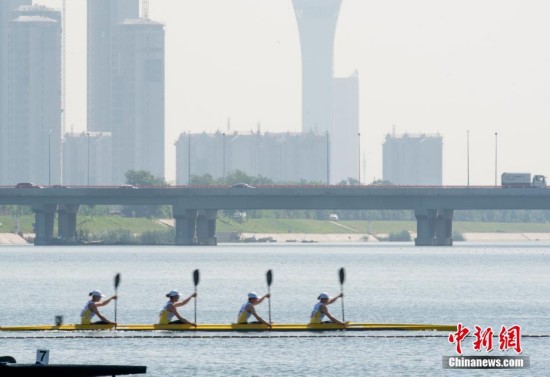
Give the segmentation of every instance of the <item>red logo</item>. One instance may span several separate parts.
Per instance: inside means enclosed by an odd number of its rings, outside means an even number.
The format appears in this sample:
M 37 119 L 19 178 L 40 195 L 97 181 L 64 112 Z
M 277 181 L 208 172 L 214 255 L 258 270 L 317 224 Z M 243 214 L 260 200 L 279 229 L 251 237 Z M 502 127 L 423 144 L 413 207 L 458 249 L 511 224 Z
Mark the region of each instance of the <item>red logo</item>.
M 521 342 L 521 327 L 518 325 L 513 325 L 507 329 L 503 325 L 498 335 L 499 343 L 499 349 L 502 351 L 506 351 L 512 349 L 516 351 L 517 354 L 522 353 Z M 484 329 L 481 327 L 476 325 L 473 335 L 475 339 L 472 344 L 475 351 L 480 351 L 484 348 L 487 352 L 491 352 L 493 348 L 493 341 L 494 333 L 491 327 Z M 455 344 L 456 353 L 460 355 L 462 354 L 462 343 L 471 331 L 460 323 L 458 323 L 456 332 L 449 334 L 448 339 L 449 343 Z
M 464 328 L 460 322 L 457 326 L 457 331 L 458 332 L 449 334 L 448 341 L 451 343 L 456 343 L 456 351 L 458 354 L 462 354 L 462 350 L 461 343 L 464 339 L 469 333 L 471 331 L 467 328 L 465 326 Z
M 517 354 L 522 353 L 521 342 L 521 327 L 518 325 L 514 325 L 507 329 L 503 325 L 499 334 L 499 348 L 503 351 L 507 350 L 511 348 L 515 350 Z
M 473 343 L 473 349 L 480 352 L 482 348 L 486 348 L 487 352 L 491 352 L 493 348 L 493 330 L 489 327 L 483 331 L 482 328 L 476 325 L 475 327 L 476 331 L 474 333 L 475 340 Z

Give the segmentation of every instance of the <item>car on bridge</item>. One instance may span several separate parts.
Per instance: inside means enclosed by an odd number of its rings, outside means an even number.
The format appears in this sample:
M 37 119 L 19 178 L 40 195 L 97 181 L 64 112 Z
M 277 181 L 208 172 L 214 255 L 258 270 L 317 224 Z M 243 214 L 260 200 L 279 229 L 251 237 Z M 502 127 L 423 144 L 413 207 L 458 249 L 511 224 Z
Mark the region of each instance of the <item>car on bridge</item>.
M 23 182 L 16 184 L 15 188 L 19 189 L 22 188 L 42 188 L 42 186 L 33 184 L 33 183 L 26 182 Z

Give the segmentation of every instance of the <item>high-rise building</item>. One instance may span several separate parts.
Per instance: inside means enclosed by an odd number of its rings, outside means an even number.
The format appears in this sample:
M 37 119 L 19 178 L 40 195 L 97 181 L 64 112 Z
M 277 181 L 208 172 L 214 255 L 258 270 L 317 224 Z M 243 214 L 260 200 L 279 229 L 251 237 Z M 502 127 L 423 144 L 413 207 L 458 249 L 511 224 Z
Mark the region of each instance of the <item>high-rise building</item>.
M 63 170 L 64 184 L 69 185 L 95 186 L 102 185 L 111 185 L 111 134 L 98 132 L 83 132 L 79 133 L 68 133 L 64 135 L 63 150 Z
M 328 148 L 326 135 L 309 132 L 295 133 L 266 133 L 263 138 L 264 145 L 259 151 L 258 166 L 259 174 L 280 183 L 288 183 L 309 184 L 314 183 L 327 184 L 329 171 L 328 166 Z
M 5 151 L 3 165 L 3 184 L 13 184 L 19 182 L 33 182 L 39 184 L 55 184 L 61 182 L 61 24 L 61 13 L 46 7 L 32 6 L 22 6 L 14 14 L 15 18 L 9 22 L 8 58 L 7 71 L 7 117 L 2 139 Z
M 164 178 L 164 124 L 165 120 L 164 105 L 164 92 L 165 42 L 164 25 L 147 19 L 127 19 L 116 27 L 113 44 L 114 48 L 112 80 L 112 142 L 113 184 L 125 182 L 125 173 L 129 170 L 145 170 L 157 177 Z
M 139 17 L 139 0 L 88 0 L 87 7 L 87 110 L 87 130 L 91 132 L 110 132 L 112 128 L 111 118 L 112 114 L 112 101 L 113 69 L 114 65 L 113 60 L 115 52 L 113 48 L 113 39 L 116 26 L 126 19 L 135 19 Z
M 323 135 L 328 131 L 331 136 L 333 132 L 333 83 L 333 52 L 335 31 L 340 7 L 342 0 L 292 0 L 296 16 L 300 36 L 302 67 L 302 132 L 313 131 Z
M 62 20 L 62 15 L 60 11 L 56 9 L 47 7 L 43 5 L 29 5 L 25 4 L 20 6 L 12 11 L 12 15 L 16 17 L 19 16 L 34 16 L 45 17 L 50 18 L 55 20 L 61 24 Z
M 8 29 L 9 23 L 13 18 L 13 10 L 23 5 L 31 5 L 33 0 L 1 0 L 0 3 L 0 183 L 3 183 L 3 175 L 1 172 L 4 168 L 3 162 L 5 159 L 6 150 L 3 144 L 4 136 L 4 130 L 7 120 L 7 85 L 8 39 Z
M 330 148 L 331 158 L 331 183 L 337 183 L 344 181 L 348 181 L 348 178 L 359 179 L 359 167 L 360 163 L 359 148 L 359 83 L 358 74 L 356 70 L 351 76 L 344 78 L 335 78 L 334 81 L 334 131 L 331 138 Z
M 403 135 L 387 135 L 386 140 L 383 146 L 383 179 L 395 185 L 442 185 L 442 137 L 439 135 L 429 135 L 421 134 L 417 135 L 404 133 Z

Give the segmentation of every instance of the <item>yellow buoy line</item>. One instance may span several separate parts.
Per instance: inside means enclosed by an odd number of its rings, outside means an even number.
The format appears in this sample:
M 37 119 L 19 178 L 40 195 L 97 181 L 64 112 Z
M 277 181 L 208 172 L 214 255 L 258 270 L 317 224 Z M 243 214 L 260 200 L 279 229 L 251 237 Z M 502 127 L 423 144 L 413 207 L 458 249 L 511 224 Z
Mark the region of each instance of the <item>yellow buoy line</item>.
M 395 335 L 353 334 L 344 332 L 340 332 L 329 335 L 323 334 L 308 334 L 310 335 L 288 334 L 282 335 L 278 334 L 240 335 L 175 335 L 166 334 L 160 335 L 131 335 L 127 334 L 107 335 L 66 335 L 56 334 L 48 336 L 44 335 L 28 335 L 0 336 L 0 339 L 289 339 L 312 338 L 447 338 L 449 335 Z
M 342 331 L 330 334 L 309 334 L 305 335 L 299 334 L 271 334 L 237 335 L 215 334 L 201 335 L 184 335 L 178 334 L 176 335 L 167 333 L 161 334 L 139 335 L 131 334 L 123 332 L 118 332 L 113 335 L 105 335 L 101 333 L 97 333 L 94 335 L 71 335 L 56 333 L 51 333 L 47 335 L 34 335 L 29 334 L 21 335 L 0 335 L 0 339 L 22 340 L 27 339 L 52 339 L 61 340 L 66 339 L 70 340 L 75 339 L 293 339 L 316 338 L 385 338 L 390 339 L 447 338 L 448 334 L 365 334 L 351 333 Z M 522 338 L 550 338 L 550 335 L 546 334 L 524 335 L 522 333 Z

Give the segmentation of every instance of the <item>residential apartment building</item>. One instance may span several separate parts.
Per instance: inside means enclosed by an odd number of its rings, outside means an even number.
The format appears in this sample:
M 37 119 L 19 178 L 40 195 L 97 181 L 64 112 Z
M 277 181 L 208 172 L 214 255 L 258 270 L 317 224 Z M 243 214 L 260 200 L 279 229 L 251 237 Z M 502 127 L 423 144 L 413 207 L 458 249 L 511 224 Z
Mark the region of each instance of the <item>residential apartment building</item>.
M 204 133 L 194 134 L 186 133 L 181 135 L 176 144 L 176 184 L 181 185 L 188 185 L 193 175 L 201 176 L 209 173 L 214 179 L 222 178 L 237 170 L 241 171 L 250 176 L 262 176 L 270 179 L 277 183 L 310 183 L 314 182 L 324 184 L 328 183 L 328 150 L 329 146 L 327 137 L 313 132 L 303 133 L 264 133 L 240 134 L 236 132 L 229 134 L 218 132 L 211 134 Z
M 402 135 L 392 135 L 388 134 L 383 145 L 383 179 L 395 185 L 412 185 L 416 186 L 423 185 L 438 186 L 442 185 L 442 159 L 443 145 L 441 135 L 411 134 L 406 133 Z
M 23 6 L 12 12 L 13 18 L 8 24 L 8 51 L 6 83 L 5 122 L 2 132 L 2 148 L 3 152 L 2 171 L 2 184 L 15 184 L 19 182 L 32 182 L 45 185 L 61 183 L 61 21 L 61 12 L 41 6 Z
M 79 133 L 68 133 L 64 135 L 63 150 L 63 170 L 64 184 L 68 185 L 89 186 L 108 186 L 112 184 L 111 161 L 112 147 L 111 138 L 111 134 L 106 132 L 81 132 Z
M 113 74 L 115 51 L 113 44 L 117 25 L 121 23 L 126 19 L 139 19 L 139 0 L 88 0 L 87 5 L 87 131 L 92 132 L 110 132 L 112 128 L 111 117 Z
M 116 53 L 113 60 L 112 84 L 112 183 L 117 184 L 125 182 L 125 173 L 129 170 L 145 170 L 157 177 L 164 178 L 164 162 L 165 156 L 164 141 L 165 133 L 164 129 L 165 117 L 164 103 L 165 79 L 165 42 L 164 25 L 147 19 L 128 19 L 117 25 L 113 43 Z

